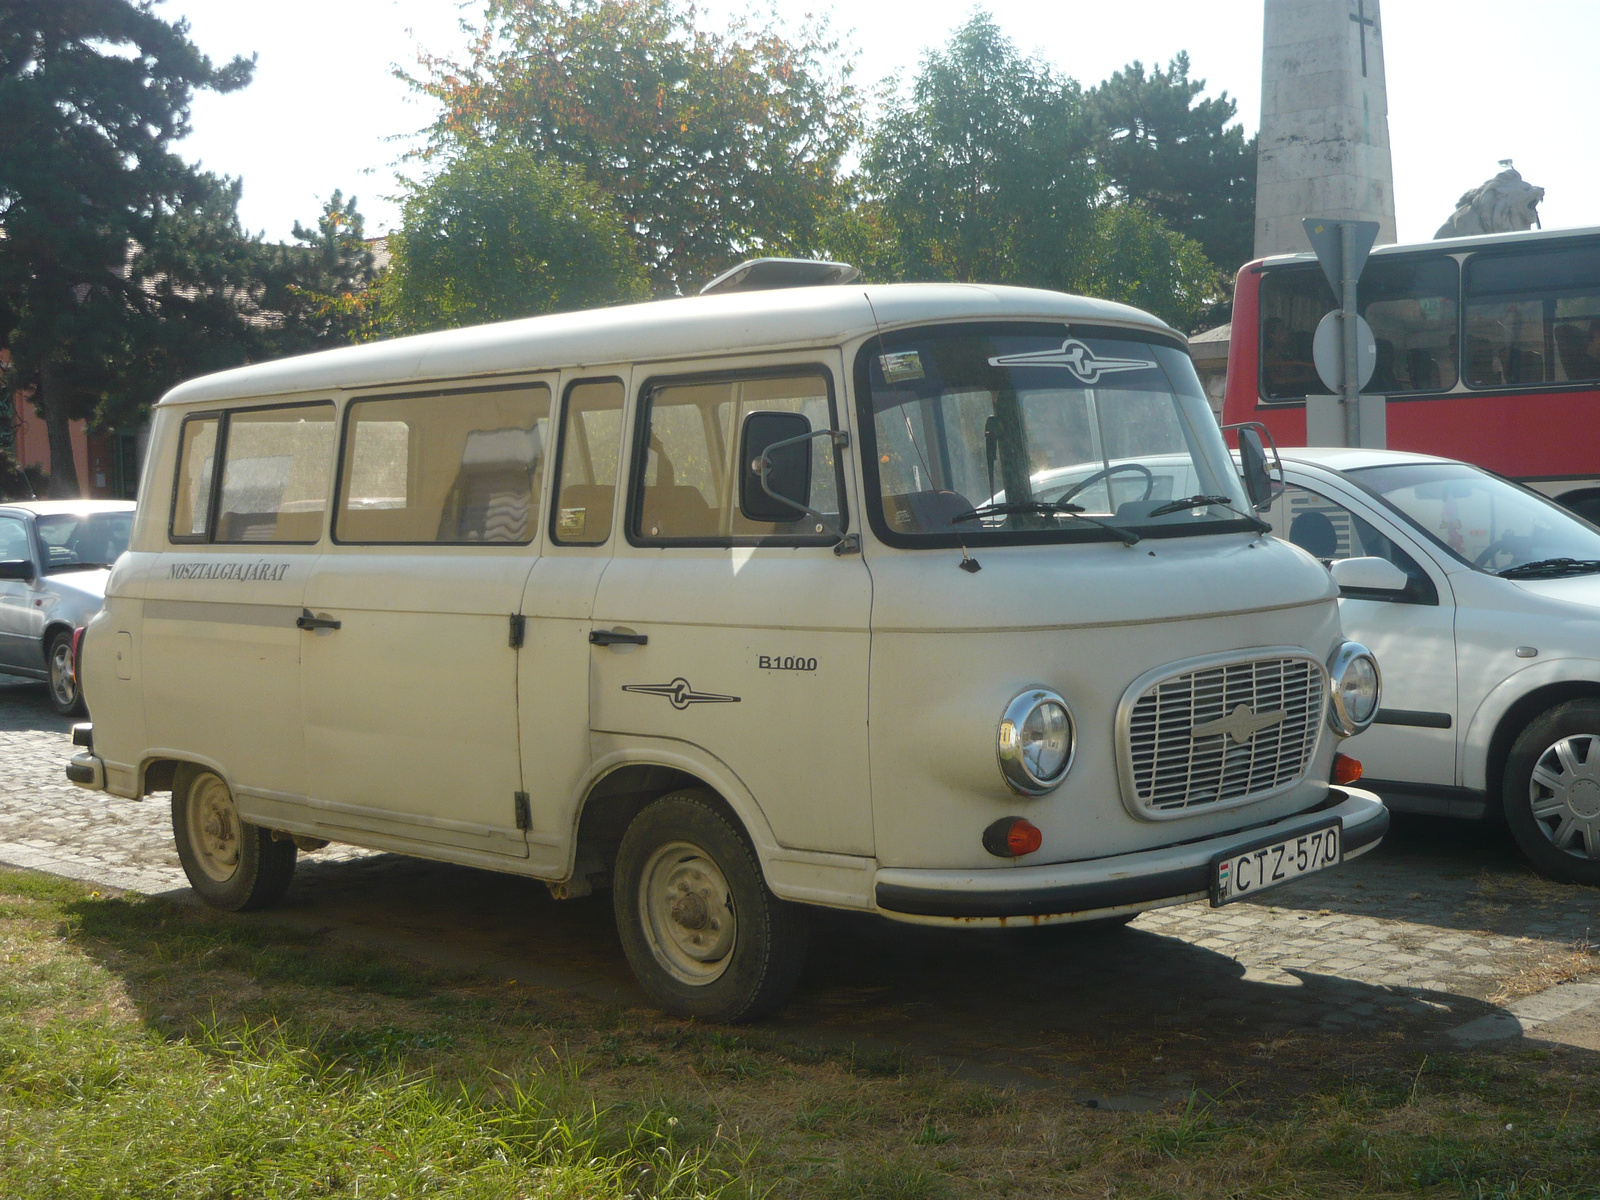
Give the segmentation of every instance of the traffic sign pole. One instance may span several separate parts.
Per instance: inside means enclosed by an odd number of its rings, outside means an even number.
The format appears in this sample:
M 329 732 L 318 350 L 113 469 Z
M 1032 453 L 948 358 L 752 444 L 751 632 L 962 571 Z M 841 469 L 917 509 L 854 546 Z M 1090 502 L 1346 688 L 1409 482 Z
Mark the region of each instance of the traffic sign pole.
M 1358 262 L 1358 236 L 1353 222 L 1339 222 L 1341 258 L 1341 319 L 1343 338 L 1343 393 L 1346 445 L 1354 448 L 1361 446 L 1360 409 L 1359 403 L 1361 380 L 1358 371 L 1358 308 L 1357 283 L 1366 255 L 1363 251 Z

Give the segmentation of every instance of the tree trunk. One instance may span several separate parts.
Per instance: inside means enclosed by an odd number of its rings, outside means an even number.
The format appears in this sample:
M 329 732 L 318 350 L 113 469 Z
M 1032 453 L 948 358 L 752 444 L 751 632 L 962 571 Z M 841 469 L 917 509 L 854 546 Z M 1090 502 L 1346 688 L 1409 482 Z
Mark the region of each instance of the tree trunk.
M 50 457 L 50 474 L 48 495 L 53 498 L 78 498 L 81 494 L 81 487 L 73 450 L 68 415 L 68 396 L 59 368 L 54 364 L 47 364 L 41 372 L 40 404 L 35 405 L 46 424 Z

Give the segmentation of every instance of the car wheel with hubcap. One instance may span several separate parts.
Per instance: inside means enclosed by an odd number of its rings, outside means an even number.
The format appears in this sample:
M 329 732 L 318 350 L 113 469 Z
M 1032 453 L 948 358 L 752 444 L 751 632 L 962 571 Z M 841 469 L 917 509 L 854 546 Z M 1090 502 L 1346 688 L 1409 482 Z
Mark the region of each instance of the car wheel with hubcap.
M 56 712 L 65 716 L 84 715 L 85 709 L 76 677 L 72 643 L 74 634 L 69 630 L 58 630 L 51 638 L 46 651 L 46 660 L 49 673 L 48 690 L 51 705 Z
M 209 906 L 233 912 L 265 907 L 280 898 L 289 885 L 297 860 L 297 848 L 290 838 L 275 839 L 269 830 L 242 821 L 227 783 L 213 771 L 186 766 L 177 771 L 173 786 L 172 819 L 176 846 L 182 866 L 193 888 Z
M 614 879 L 614 906 L 618 930 L 631 968 L 650 998 L 673 1015 L 728 1022 L 752 1019 L 775 1010 L 787 997 L 803 966 L 807 940 L 807 918 L 803 908 L 780 900 L 768 890 L 752 845 L 708 793 L 692 790 L 671 794 L 648 805 L 628 826 L 619 848 Z
M 1579 700 L 1556 706 L 1530 723 L 1517 740 L 1506 762 L 1503 791 L 1505 819 L 1522 853 L 1541 873 L 1565 881 L 1600 886 L 1600 700 Z

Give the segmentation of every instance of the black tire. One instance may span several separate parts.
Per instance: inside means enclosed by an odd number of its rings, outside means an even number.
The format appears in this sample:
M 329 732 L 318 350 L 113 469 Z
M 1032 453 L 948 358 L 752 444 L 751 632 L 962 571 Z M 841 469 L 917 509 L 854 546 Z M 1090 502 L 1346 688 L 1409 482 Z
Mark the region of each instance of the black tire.
M 175 774 L 172 797 L 172 823 L 179 859 L 194 890 L 209 906 L 227 911 L 242 911 L 267 907 L 281 898 L 293 877 L 298 851 L 292 839 L 275 840 L 269 830 L 245 822 L 239 817 L 226 783 L 212 771 L 193 767 L 180 767 Z M 206 821 L 214 821 L 216 828 L 207 833 Z
M 622 945 L 634 974 L 651 999 L 670 1014 L 720 1022 L 748 1021 L 775 1011 L 788 997 L 804 965 L 809 924 L 803 907 L 776 899 L 767 886 L 751 843 L 705 791 L 689 790 L 665 796 L 643 809 L 625 831 L 619 849 L 614 877 L 614 910 Z
M 47 683 L 47 696 L 54 711 L 63 716 L 80 716 L 86 713 L 80 686 L 74 670 L 72 643 L 73 635 L 71 630 L 58 630 L 50 638 L 45 651 L 45 660 L 49 676 Z
M 1561 704 L 1540 715 L 1526 727 L 1513 746 L 1504 770 L 1503 805 L 1505 820 L 1522 855 L 1542 874 L 1561 881 L 1600 887 L 1600 700 L 1584 699 Z

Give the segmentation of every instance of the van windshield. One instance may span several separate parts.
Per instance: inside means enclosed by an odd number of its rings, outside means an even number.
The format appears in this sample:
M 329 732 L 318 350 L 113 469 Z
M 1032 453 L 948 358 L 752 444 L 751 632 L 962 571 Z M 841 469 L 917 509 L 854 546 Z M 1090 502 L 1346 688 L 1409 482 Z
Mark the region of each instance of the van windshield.
M 869 341 L 856 365 L 861 424 L 876 441 L 865 450 L 868 490 L 878 494 L 875 524 L 890 544 L 943 545 L 974 543 L 1103 540 L 1120 536 L 1108 525 L 1143 536 L 1179 536 L 1248 527 L 1250 509 L 1189 358 L 1179 347 L 1126 331 L 1030 323 L 946 326 L 902 331 Z

